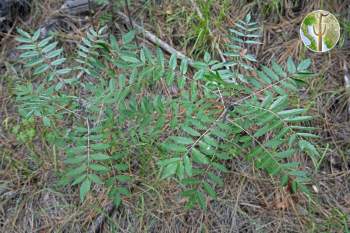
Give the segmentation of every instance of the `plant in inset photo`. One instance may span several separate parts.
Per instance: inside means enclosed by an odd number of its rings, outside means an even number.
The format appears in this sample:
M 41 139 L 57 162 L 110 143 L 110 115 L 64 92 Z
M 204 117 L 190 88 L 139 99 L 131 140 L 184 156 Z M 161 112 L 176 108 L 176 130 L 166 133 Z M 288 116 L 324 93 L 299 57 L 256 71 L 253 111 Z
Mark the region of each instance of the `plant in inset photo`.
M 301 25 L 300 31 L 300 35 L 302 40 L 306 47 L 315 52 L 326 52 L 332 49 L 337 43 L 339 39 L 340 35 L 340 26 L 338 21 L 334 15 L 326 11 L 319 10 L 310 13 L 305 17 Z

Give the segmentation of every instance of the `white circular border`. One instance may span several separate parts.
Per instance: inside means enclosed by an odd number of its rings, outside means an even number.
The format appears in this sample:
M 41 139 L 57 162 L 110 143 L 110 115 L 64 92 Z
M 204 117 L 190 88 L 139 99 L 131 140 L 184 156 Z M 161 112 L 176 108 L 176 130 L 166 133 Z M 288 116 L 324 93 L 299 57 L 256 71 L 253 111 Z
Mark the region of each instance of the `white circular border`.
M 305 47 L 309 49 L 310 51 L 318 53 L 323 53 L 331 51 L 338 43 L 340 39 L 341 31 L 339 20 L 333 14 L 328 11 L 324 10 L 316 10 L 309 13 L 304 17 L 300 26 L 299 33 L 300 39 Z M 326 12 L 333 16 L 336 20 L 338 27 L 339 31 L 339 35 L 336 42 L 334 43 L 333 47 L 325 51 L 316 51 L 312 49 L 308 46 L 307 46 L 302 38 L 302 26 L 306 18 L 307 17 L 311 14 L 315 13 L 318 12 Z

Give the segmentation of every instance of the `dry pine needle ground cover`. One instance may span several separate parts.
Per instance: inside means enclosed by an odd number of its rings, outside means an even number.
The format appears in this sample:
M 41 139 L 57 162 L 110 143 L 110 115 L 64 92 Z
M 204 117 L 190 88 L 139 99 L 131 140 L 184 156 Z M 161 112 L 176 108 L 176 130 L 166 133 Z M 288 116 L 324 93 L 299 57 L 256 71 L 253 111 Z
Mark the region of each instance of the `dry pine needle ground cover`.
M 326 1 L 308 0 L 302 1 L 280 0 L 265 1 L 225 0 L 216 1 L 162 0 L 130 1 L 128 8 L 122 1 L 117 1 L 114 7 L 123 12 L 172 47 L 194 59 L 200 59 L 207 50 L 220 60 L 220 51 L 227 41 L 227 30 L 233 27 L 235 22 L 249 13 L 263 26 L 262 45 L 252 49 L 260 63 L 268 64 L 274 59 L 282 64 L 290 55 L 296 60 L 307 58 L 312 60 L 311 70 L 317 74 L 303 92 L 299 105 L 308 107 L 315 118 L 311 124 L 315 127 L 320 138 L 315 140 L 322 157 L 317 169 L 307 156 L 295 157 L 311 174 L 313 184 L 311 188 L 316 198 L 311 202 L 301 193 L 292 194 L 264 172 L 257 170 L 239 156 L 226 164 L 230 171 L 224 175 L 224 186 L 217 191 L 218 198 L 209 202 L 206 211 L 196 208 L 189 210 L 184 208 L 184 200 L 179 197 L 179 188 L 166 180 L 155 180 L 153 167 L 146 168 L 137 179 L 133 194 L 124 200 L 118 209 L 112 208 L 105 189 L 95 186 L 93 195 L 88 195 L 82 204 L 79 199 L 79 190 L 75 187 L 57 187 L 57 174 L 64 167 L 59 149 L 51 146 L 40 136 L 41 127 L 32 128 L 33 122 L 20 122 L 16 108 L 13 89 L 16 81 L 22 73 L 14 68 L 16 56 L 15 27 L 20 27 L 29 31 L 52 22 L 66 51 L 70 51 L 75 42 L 79 41 L 88 27 L 106 23 L 115 36 L 125 33 L 133 26 L 111 13 L 111 6 L 99 8 L 93 13 L 78 17 L 63 15 L 57 12 L 63 2 L 51 0 L 32 1 L 31 15 L 16 20 L 7 32 L 1 32 L 0 85 L 0 232 L 167 232 L 171 233 L 202 232 L 350 232 L 350 80 L 346 87 L 346 67 L 350 66 L 350 1 Z M 299 26 L 306 14 L 321 7 L 335 14 L 340 21 L 342 32 L 340 43 L 330 53 L 316 54 L 306 49 L 299 38 Z M 155 49 L 154 45 L 140 35 L 137 42 Z M 28 143 L 20 143 L 20 136 L 32 138 Z M 18 129 L 20 123 L 23 135 Z

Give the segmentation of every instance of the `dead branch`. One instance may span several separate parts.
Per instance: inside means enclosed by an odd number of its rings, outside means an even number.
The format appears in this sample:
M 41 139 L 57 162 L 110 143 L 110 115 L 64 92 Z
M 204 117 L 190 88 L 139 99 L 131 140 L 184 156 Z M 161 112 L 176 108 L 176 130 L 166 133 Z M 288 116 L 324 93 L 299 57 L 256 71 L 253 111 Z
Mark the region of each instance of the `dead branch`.
M 176 54 L 177 58 L 180 59 L 185 59 L 187 60 L 189 65 L 193 67 L 194 61 L 181 52 L 177 50 L 164 41 L 159 38 L 155 35 L 149 31 L 145 29 L 134 21 L 131 17 L 126 15 L 122 12 L 121 11 L 117 11 L 116 13 L 123 21 L 126 25 L 131 25 L 144 35 L 146 39 L 162 48 L 165 51 L 170 54 Z M 65 12 L 66 13 L 74 15 L 79 14 L 90 11 L 91 9 L 92 1 L 88 0 L 66 0 L 64 4 L 62 5 L 61 10 Z
M 194 63 L 192 59 L 188 57 L 184 54 L 170 46 L 169 44 L 163 41 L 155 35 L 147 30 L 145 29 L 134 21 L 132 20 L 131 20 L 135 28 L 142 33 L 145 37 L 147 39 L 153 43 L 157 45 L 170 54 L 176 54 L 177 58 L 180 59 L 185 59 L 187 60 L 189 65 L 192 66 L 193 66 Z M 124 22 L 125 23 L 129 23 L 129 17 L 123 13 L 119 11 L 118 10 L 117 14 Z

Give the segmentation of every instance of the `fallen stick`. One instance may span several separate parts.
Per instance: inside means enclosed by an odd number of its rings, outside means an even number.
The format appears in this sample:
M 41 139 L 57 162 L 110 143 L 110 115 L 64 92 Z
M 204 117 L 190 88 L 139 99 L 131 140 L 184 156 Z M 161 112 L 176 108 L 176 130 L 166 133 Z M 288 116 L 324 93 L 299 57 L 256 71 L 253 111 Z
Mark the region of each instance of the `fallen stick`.
M 180 59 L 185 59 L 187 60 L 189 65 L 193 67 L 194 61 L 181 52 L 177 50 L 167 43 L 159 38 L 155 35 L 138 24 L 128 16 L 122 12 L 117 10 L 116 14 L 122 19 L 124 23 L 128 25 L 129 24 L 143 34 L 146 39 L 162 48 L 165 51 L 170 54 L 176 54 L 177 58 Z M 75 15 L 90 11 L 91 10 L 91 6 L 95 5 L 92 0 L 66 0 L 64 4 L 62 5 L 61 10 L 69 14 Z
M 187 60 L 189 65 L 192 66 L 193 66 L 194 62 L 191 58 L 188 57 L 184 54 L 179 51 L 178 51 L 172 47 L 167 43 L 158 38 L 157 36 L 145 29 L 141 26 L 132 20 L 131 21 L 134 27 L 142 33 L 145 37 L 147 39 L 153 43 L 157 45 L 167 52 L 171 54 L 176 54 L 177 58 L 181 59 L 185 59 Z M 119 11 L 118 10 L 117 14 L 124 22 L 125 23 L 129 23 L 129 17 L 123 13 Z
M 157 45 L 167 52 L 171 54 L 176 54 L 177 58 L 181 59 L 185 59 L 187 60 L 189 65 L 192 66 L 193 66 L 194 63 L 192 59 L 188 57 L 184 54 L 179 51 L 178 51 L 172 47 L 167 43 L 158 38 L 157 36 L 150 32 L 145 29 L 132 20 L 133 21 L 131 21 L 134 27 L 142 33 L 145 37 L 147 39 L 153 43 Z M 119 11 L 118 10 L 117 15 L 125 22 L 123 23 L 128 23 L 130 18 L 123 13 Z

